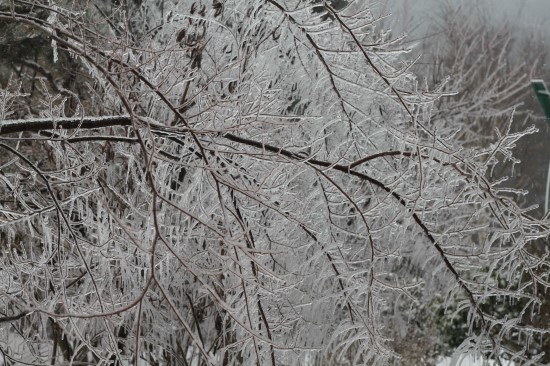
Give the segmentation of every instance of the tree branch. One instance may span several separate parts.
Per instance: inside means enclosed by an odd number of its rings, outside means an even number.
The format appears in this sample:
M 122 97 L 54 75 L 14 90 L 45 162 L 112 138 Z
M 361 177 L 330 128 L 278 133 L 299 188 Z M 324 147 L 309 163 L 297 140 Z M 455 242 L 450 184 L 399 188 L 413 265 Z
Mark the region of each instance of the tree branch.
M 25 311 L 13 316 L 0 317 L 0 324 L 2 323 L 6 323 L 14 321 L 24 317 L 30 314 L 32 312 L 28 311 Z
M 102 117 L 58 117 L 33 119 L 11 120 L 0 121 L 0 135 L 24 132 L 36 132 L 42 130 L 47 130 L 63 128 L 64 129 L 89 129 L 116 126 L 130 126 L 132 123 L 130 116 L 104 116 Z

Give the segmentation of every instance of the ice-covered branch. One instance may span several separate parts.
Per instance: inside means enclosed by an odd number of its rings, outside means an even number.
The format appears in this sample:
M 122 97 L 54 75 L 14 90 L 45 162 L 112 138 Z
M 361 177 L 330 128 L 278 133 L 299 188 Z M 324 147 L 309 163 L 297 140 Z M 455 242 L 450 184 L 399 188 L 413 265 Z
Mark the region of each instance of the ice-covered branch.
M 4 135 L 12 133 L 31 132 L 36 132 L 41 130 L 68 129 L 90 129 L 117 126 L 130 126 L 132 122 L 129 116 L 105 116 L 103 117 L 75 117 L 71 118 L 67 117 L 45 118 L 35 118 L 15 120 L 10 120 L 0 121 L 0 135 Z

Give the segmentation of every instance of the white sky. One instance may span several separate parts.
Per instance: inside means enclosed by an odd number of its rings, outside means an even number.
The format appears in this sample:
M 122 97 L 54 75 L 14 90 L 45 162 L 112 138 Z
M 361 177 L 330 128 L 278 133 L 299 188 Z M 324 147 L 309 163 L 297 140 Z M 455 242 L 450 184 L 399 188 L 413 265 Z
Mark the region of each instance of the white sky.
M 504 18 L 519 24 L 523 28 L 529 28 L 540 31 L 547 32 L 550 39 L 550 0 L 380 0 L 381 3 L 386 5 L 387 10 L 399 18 L 399 24 L 394 25 L 398 27 L 403 26 L 410 32 L 411 25 L 416 25 L 421 22 L 423 29 L 429 23 L 431 18 L 437 13 L 438 4 L 447 2 L 453 4 L 461 4 L 468 7 L 474 7 L 480 11 L 484 9 L 490 17 L 496 21 L 500 21 Z M 412 24 L 404 20 L 412 18 Z

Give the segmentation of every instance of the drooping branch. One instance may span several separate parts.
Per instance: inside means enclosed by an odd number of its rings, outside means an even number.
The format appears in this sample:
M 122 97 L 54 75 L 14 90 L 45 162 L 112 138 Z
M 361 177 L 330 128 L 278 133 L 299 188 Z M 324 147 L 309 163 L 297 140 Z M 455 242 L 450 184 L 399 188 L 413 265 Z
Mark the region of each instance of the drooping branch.
M 405 209 L 410 210 L 414 221 L 426 236 L 443 261 L 445 266 L 454 277 L 458 285 L 465 293 L 475 313 L 478 315 L 482 325 L 486 328 L 487 324 L 484 313 L 479 306 L 474 296 L 473 292 L 466 284 L 454 266 L 450 261 L 442 247 L 437 241 L 426 225 L 417 213 L 409 207 L 405 199 L 397 192 L 388 187 L 386 184 L 366 174 L 352 170 L 350 166 L 343 165 L 315 159 L 307 159 L 307 163 L 311 165 L 324 167 L 330 169 L 354 176 L 362 180 L 365 180 L 383 190 L 396 199 Z M 237 142 L 287 157 L 293 159 L 304 160 L 302 156 L 284 149 L 237 136 L 229 133 L 223 136 L 232 141 Z M 492 336 L 490 336 L 490 340 L 496 350 L 496 342 Z M 500 364 L 498 357 L 496 361 Z
M 130 116 L 109 116 L 107 117 L 93 117 L 71 118 L 49 119 L 35 119 L 8 121 L 3 121 L 0 134 L 14 133 L 28 131 L 36 131 L 61 127 L 68 129 L 85 128 L 96 128 L 114 126 L 128 126 L 132 123 Z M 303 156 L 285 149 L 238 136 L 230 133 L 226 133 L 220 136 L 230 141 L 276 154 L 293 160 L 306 161 L 310 165 L 316 166 L 338 171 L 342 173 L 351 175 L 363 180 L 367 181 L 385 191 L 393 197 L 404 207 L 409 209 L 406 201 L 400 194 L 391 189 L 382 182 L 365 174 L 353 170 L 353 167 L 358 166 L 357 162 L 347 166 L 326 161 L 314 159 L 308 159 L 304 160 Z M 441 257 L 447 268 L 454 276 L 459 284 L 467 294 L 472 305 L 480 316 L 482 323 L 485 323 L 484 317 L 477 304 L 470 289 L 464 283 L 459 274 L 449 260 L 441 247 L 437 242 L 430 231 L 416 213 L 412 212 L 413 219 L 425 234 L 429 240 Z M 156 132 L 167 133 L 156 129 L 156 124 L 152 131 Z M 407 153 L 400 152 L 403 156 Z

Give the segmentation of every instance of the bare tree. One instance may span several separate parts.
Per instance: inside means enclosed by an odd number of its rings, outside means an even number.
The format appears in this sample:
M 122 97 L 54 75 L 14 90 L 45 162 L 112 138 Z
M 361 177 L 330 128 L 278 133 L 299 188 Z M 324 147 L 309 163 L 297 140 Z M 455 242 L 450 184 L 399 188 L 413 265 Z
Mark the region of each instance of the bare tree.
M 432 35 L 422 41 L 422 60 L 415 65 L 416 73 L 424 76 L 428 85 L 435 87 L 444 80 L 448 80 L 443 88 L 447 91 L 455 90 L 456 94 L 439 100 L 437 104 L 440 111 L 432 117 L 433 126 L 457 126 L 456 137 L 463 140 L 469 147 L 484 150 L 499 140 L 499 132 L 510 123 L 510 112 L 514 109 L 514 122 L 509 128 L 513 133 L 521 131 L 528 126 L 535 133 L 518 140 L 512 154 L 504 158 L 501 164 L 492 166 L 486 174 L 496 180 L 506 181 L 507 185 L 514 187 L 517 201 L 524 207 L 536 208 L 530 212 L 536 216 L 544 216 L 543 205 L 546 175 L 545 167 L 547 163 L 545 151 L 547 126 L 546 121 L 532 118 L 532 109 L 539 107 L 528 98 L 532 95 L 530 80 L 535 77 L 540 79 L 548 49 L 541 34 L 534 29 L 522 29 L 511 20 L 496 22 L 487 14 L 490 10 L 481 4 L 474 8 L 444 1 L 440 7 L 434 26 L 427 32 Z M 452 347 L 451 351 L 467 337 L 468 329 L 463 323 L 467 311 L 459 312 L 455 306 L 444 307 L 441 301 L 435 301 L 423 314 L 435 307 L 441 306 L 441 312 L 450 314 L 423 324 L 421 328 L 432 326 L 442 333 L 425 346 L 430 349 Z M 522 314 L 525 305 L 523 301 L 506 303 L 488 301 L 483 309 L 496 317 Z M 536 317 L 526 313 L 519 316 L 518 323 L 544 327 L 547 317 L 542 310 Z M 512 332 L 502 341 L 512 348 L 521 349 L 526 341 Z M 531 345 L 533 354 L 543 353 L 550 343 L 549 336 L 541 336 L 539 341 Z M 548 297 L 544 291 L 534 289 L 532 295 L 542 309 L 548 306 Z M 547 239 L 543 239 L 529 243 L 530 251 L 542 253 L 546 251 Z M 525 278 L 519 274 L 515 280 L 503 280 L 510 287 L 518 286 Z M 539 363 L 549 363 L 550 359 L 547 354 L 540 358 Z M 411 334 L 402 336 L 402 342 L 406 343 Z M 412 326 L 411 333 L 420 331 Z M 423 358 L 425 353 L 420 350 L 419 356 Z
M 44 82 L 37 102 L 22 119 L 13 114 L 13 106 L 31 101 L 20 87 L 24 71 L 1 88 L 1 289 L 1 351 L 5 363 L 198 365 L 283 364 L 390 364 L 402 356 L 389 337 L 425 304 L 442 298 L 468 313 L 469 340 L 463 345 L 499 362 L 505 357 L 520 362 L 536 359 L 529 349 L 513 350 L 500 340 L 512 331 L 531 345 L 548 331 L 521 323 L 521 314 L 492 317 L 483 304 L 522 300 L 525 312 L 539 312 L 533 292 L 547 287 L 548 270 L 545 254 L 531 250 L 529 243 L 548 234 L 548 223 L 532 218 L 506 195 L 510 191 L 488 178 L 486 172 L 508 156 L 520 134 L 503 129 L 497 142 L 485 150 L 470 149 L 454 135 L 456 126 L 434 125 L 432 118 L 446 111 L 437 104 L 446 89 L 424 90 L 410 72 L 405 50 L 377 26 L 379 18 L 371 4 L 271 0 L 192 2 L 49 3 L 14 0 L 0 11 L 0 21 L 13 22 L 50 38 L 54 61 L 63 53 L 89 74 L 84 96 L 72 91 L 71 108 L 65 108 L 70 99 Z M 511 284 L 521 274 L 521 286 Z

